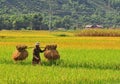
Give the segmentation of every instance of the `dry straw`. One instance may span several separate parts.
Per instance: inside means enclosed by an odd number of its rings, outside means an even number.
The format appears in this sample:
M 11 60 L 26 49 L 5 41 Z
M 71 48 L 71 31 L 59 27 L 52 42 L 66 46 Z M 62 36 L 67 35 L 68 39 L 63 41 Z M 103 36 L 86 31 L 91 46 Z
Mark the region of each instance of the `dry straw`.
M 57 50 L 56 51 L 57 45 L 46 45 L 46 49 L 44 53 L 45 58 L 50 61 L 51 60 L 56 60 L 60 58 L 60 56 Z
M 27 46 L 25 45 L 18 45 L 16 46 L 16 50 L 13 54 L 12 57 L 14 61 L 16 61 L 25 60 L 28 56 L 28 51 L 26 50 Z
M 77 36 L 105 36 L 108 37 L 106 36 L 115 37 L 119 37 L 120 35 L 120 30 L 118 29 L 86 29 L 82 30 L 75 34 Z

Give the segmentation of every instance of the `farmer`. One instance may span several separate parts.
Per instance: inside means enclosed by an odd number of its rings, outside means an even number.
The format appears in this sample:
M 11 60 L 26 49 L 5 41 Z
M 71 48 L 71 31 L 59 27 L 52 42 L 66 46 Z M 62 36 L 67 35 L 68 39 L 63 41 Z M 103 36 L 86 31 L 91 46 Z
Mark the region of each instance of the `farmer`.
M 45 50 L 46 49 L 42 50 L 41 49 L 39 45 L 41 44 L 38 42 L 35 44 L 35 48 L 33 50 L 33 57 L 32 62 L 33 66 L 35 64 L 40 64 L 41 66 L 41 59 L 39 54 L 40 52 L 44 52 Z

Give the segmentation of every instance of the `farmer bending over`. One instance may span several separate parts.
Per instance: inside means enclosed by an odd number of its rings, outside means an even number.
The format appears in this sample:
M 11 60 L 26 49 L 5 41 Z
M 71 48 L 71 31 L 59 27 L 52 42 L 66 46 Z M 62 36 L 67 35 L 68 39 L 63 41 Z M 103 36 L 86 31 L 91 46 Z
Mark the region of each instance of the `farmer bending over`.
M 44 52 L 45 50 L 46 49 L 42 50 L 41 49 L 39 45 L 41 43 L 37 42 L 35 45 L 35 48 L 33 50 L 33 57 L 32 62 L 33 66 L 35 64 L 41 64 L 41 59 L 39 54 L 40 52 Z

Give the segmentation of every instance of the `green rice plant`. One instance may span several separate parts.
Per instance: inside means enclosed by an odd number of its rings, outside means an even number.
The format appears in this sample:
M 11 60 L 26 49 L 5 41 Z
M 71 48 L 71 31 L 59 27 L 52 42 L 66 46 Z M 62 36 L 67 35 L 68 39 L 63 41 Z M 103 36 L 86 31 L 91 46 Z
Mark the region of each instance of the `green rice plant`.
M 119 50 L 105 49 L 106 50 L 100 49 L 91 49 L 93 50 L 87 49 L 59 49 L 59 50 L 61 57 L 61 58 L 57 65 L 47 65 L 44 57 L 42 53 L 41 56 L 41 57 L 43 65 L 42 66 L 38 65 L 34 66 L 31 64 L 32 60 L 32 49 L 28 50 L 29 52 L 29 56 L 26 60 L 22 62 L 14 63 L 11 58 L 11 55 L 15 48 L 13 47 L 4 47 L 4 46 L 1 48 L 0 49 L 2 52 L 0 55 L 0 72 L 1 70 L 0 77 L 0 83 L 15 84 L 21 84 L 46 83 L 52 84 L 55 83 L 61 84 L 66 83 L 64 84 L 69 84 L 78 83 L 76 84 L 82 83 L 80 84 L 84 83 L 88 84 L 89 83 L 99 84 L 104 83 L 119 83 L 120 81 L 120 77 L 119 79 L 120 74 L 119 67 L 118 67 L 120 63 L 119 60 L 119 54 L 120 56 Z M 9 52 L 4 49 L 9 49 Z
M 120 43 L 119 45 L 120 40 L 119 37 L 77 37 L 73 36 L 67 37 L 59 37 L 53 36 L 58 33 L 57 32 L 37 31 L 0 31 L 0 36 L 5 36 L 5 38 L 0 38 L 0 84 L 119 84 L 120 82 L 120 52 L 119 54 L 120 48 Z M 43 53 L 40 53 L 42 61 L 42 65 L 36 65 L 34 66 L 30 63 L 32 63 L 33 52 L 33 48 L 30 48 L 26 50 L 30 53 L 27 59 L 23 61 L 18 62 L 14 62 L 12 59 L 12 54 L 15 50 L 17 44 L 26 44 L 26 45 L 34 47 L 34 43 L 37 41 L 40 41 L 42 46 L 44 46 L 49 43 L 55 43 L 59 44 L 57 49 L 59 52 L 60 56 L 60 60 L 59 60 L 55 62 L 50 62 L 46 61 L 46 60 Z M 67 35 L 68 35 L 69 32 L 63 32 Z M 18 36 L 16 35 L 19 34 Z

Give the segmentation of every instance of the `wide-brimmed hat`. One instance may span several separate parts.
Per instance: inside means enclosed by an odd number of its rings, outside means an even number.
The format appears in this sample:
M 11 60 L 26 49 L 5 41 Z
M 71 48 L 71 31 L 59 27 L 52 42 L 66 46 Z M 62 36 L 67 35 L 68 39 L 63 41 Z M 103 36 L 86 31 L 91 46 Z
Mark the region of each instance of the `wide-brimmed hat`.
M 35 45 L 40 45 L 40 43 L 38 42 L 36 42 Z

